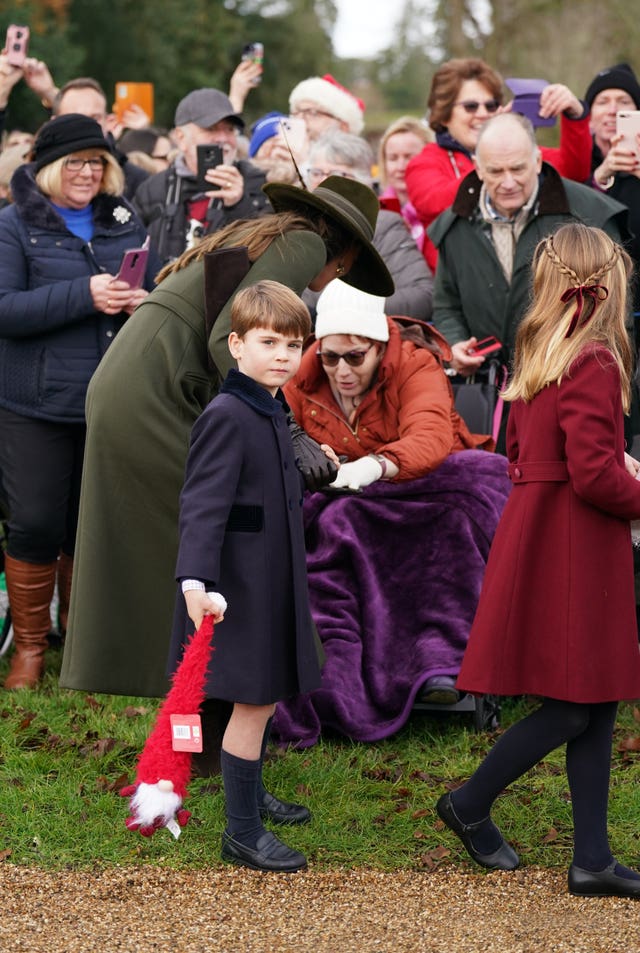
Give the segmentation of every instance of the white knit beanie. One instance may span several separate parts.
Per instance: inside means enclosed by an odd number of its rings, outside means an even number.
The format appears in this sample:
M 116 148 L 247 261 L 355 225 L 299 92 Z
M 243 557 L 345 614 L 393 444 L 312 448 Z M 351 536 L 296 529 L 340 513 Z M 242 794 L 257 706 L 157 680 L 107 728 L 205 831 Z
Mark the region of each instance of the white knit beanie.
M 304 100 L 314 103 L 348 125 L 350 133 L 357 135 L 361 133 L 364 127 L 364 103 L 342 86 L 329 74 L 326 74 L 322 77 L 317 76 L 309 78 L 300 82 L 292 91 L 289 98 L 290 112 L 295 112 L 296 104 Z
M 328 284 L 318 298 L 316 309 L 315 335 L 318 340 L 332 334 L 356 335 L 379 341 L 389 341 L 389 331 L 387 317 L 384 311 L 385 298 L 373 295 L 359 290 L 336 278 Z

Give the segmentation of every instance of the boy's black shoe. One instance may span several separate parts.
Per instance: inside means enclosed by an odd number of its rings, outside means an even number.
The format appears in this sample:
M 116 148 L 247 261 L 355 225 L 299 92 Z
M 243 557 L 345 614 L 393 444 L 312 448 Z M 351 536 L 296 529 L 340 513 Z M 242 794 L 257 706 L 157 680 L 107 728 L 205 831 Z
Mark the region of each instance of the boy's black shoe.
M 502 842 L 498 848 L 489 854 L 480 853 L 474 846 L 472 840 L 473 833 L 487 821 L 485 820 L 469 824 L 464 824 L 455 813 L 450 794 L 448 793 L 441 796 L 436 805 L 437 812 L 446 825 L 459 837 L 472 859 L 484 867 L 490 869 L 513 870 L 519 866 L 519 857 L 510 845 L 502 837 Z
M 286 802 L 279 799 L 270 793 L 265 791 L 259 806 L 259 813 L 262 820 L 267 820 L 273 823 L 280 824 L 301 824 L 308 823 L 311 819 L 311 813 L 308 808 L 302 805 Z
M 614 858 L 611 864 L 601 871 L 589 871 L 572 864 L 569 869 L 568 876 L 568 885 L 570 893 L 577 896 L 590 896 L 594 897 L 611 896 L 627 897 L 640 899 L 640 880 L 625 877 L 615 873 L 617 862 Z
M 290 848 L 282 842 L 271 832 L 266 832 L 258 838 L 255 849 L 248 847 L 233 839 L 226 831 L 222 837 L 222 859 L 257 870 L 281 872 L 293 872 L 307 867 L 306 857 L 301 853 Z

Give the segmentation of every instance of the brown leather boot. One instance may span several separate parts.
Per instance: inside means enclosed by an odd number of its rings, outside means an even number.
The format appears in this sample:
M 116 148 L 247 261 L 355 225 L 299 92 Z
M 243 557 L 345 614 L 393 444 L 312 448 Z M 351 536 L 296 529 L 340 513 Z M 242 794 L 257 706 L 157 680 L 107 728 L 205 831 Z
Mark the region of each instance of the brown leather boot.
M 10 672 L 4 683 L 5 689 L 30 688 L 36 687 L 44 671 L 44 654 L 48 646 L 47 636 L 50 628 L 50 606 L 55 586 L 57 563 L 35 564 L 17 560 L 5 554 L 5 571 L 8 597 L 12 620 L 15 649 L 11 658 Z
M 58 607 L 58 617 L 60 632 L 60 636 L 63 640 L 67 629 L 71 590 L 73 566 L 73 558 L 61 551 L 57 565 L 57 582 L 59 602 Z

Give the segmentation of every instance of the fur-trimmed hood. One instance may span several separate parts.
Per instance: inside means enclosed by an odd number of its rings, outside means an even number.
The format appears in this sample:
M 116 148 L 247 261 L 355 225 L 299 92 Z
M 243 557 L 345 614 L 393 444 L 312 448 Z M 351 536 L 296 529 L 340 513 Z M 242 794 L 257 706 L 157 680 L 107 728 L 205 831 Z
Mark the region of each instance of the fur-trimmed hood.
M 28 227 L 54 231 L 67 228 L 63 220 L 56 211 L 51 202 L 38 188 L 34 175 L 35 163 L 27 163 L 16 168 L 11 180 L 11 191 L 16 208 Z M 135 213 L 125 198 L 99 192 L 92 202 L 94 213 L 94 222 L 97 228 L 108 230 L 119 227 L 133 219 Z M 123 210 L 116 214 L 117 209 Z

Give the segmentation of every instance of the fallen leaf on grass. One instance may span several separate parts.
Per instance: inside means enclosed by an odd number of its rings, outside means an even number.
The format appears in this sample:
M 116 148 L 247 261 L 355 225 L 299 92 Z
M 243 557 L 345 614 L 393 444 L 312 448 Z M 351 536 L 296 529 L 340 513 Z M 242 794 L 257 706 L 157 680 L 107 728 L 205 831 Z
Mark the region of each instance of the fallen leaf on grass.
M 112 738 L 107 738 L 103 739 L 99 739 L 94 742 L 79 749 L 80 754 L 83 756 L 95 756 L 100 757 L 112 750 L 116 744 L 116 739 Z
M 151 709 L 141 706 L 136 707 L 134 706 L 128 706 L 122 711 L 122 716 L 128 718 L 133 718 L 143 716 L 147 714 Z
M 547 833 L 542 839 L 542 843 L 547 844 L 552 843 L 558 838 L 559 834 L 555 827 L 551 827 Z
M 419 865 L 429 870 L 433 870 L 437 866 L 439 862 L 449 857 L 450 855 L 450 850 L 442 845 L 434 849 L 420 854 L 417 859 Z
M 13 851 L 9 848 L 5 848 L 7 849 L 0 850 L 0 862 L 4 861 L 5 860 L 11 856 L 12 852 Z
M 640 751 L 640 737 L 636 736 L 628 736 L 619 743 L 617 750 L 622 752 L 629 751 Z

